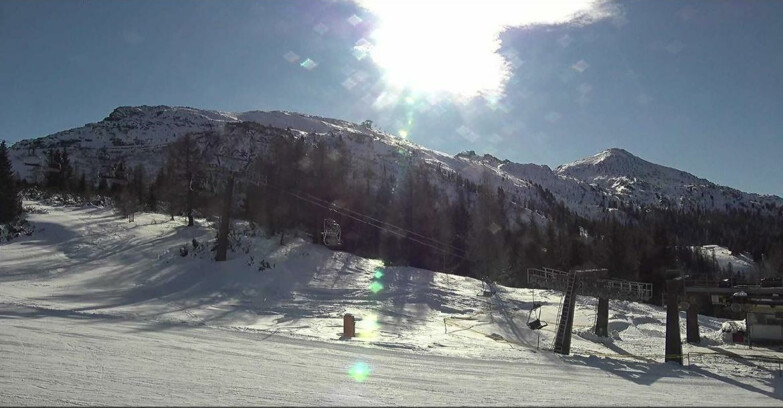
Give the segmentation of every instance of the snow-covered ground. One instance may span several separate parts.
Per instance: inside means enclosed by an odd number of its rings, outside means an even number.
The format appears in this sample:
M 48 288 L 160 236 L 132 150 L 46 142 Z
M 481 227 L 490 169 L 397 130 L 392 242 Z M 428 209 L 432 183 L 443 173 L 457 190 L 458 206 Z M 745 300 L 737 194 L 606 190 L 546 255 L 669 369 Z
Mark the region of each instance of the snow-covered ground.
M 778 351 L 723 344 L 720 328 L 724 320 L 700 315 L 702 344 L 683 346 L 691 367 L 663 363 L 665 311 L 659 307 L 622 301 L 610 301 L 610 338 L 591 335 L 596 299 L 579 297 L 570 356 L 558 356 L 544 349 L 551 348 L 560 292 L 500 287 L 494 297 L 484 297 L 481 281 L 412 268 L 383 266 L 382 262 L 333 251 L 293 237 L 284 245 L 246 227 L 235 235 L 235 250 L 223 264 L 213 262 L 208 248 L 215 232 L 204 219 L 191 229 L 160 214 L 139 214 L 131 224 L 106 208 L 53 206 L 27 201 L 24 205 L 39 209 L 27 215 L 36 232 L 0 245 L 0 349 L 0 404 L 151 404 L 508 405 L 781 405 L 783 382 L 776 365 L 740 357 L 754 355 L 779 356 Z M 532 302 L 543 302 L 541 319 L 550 325 L 536 333 L 525 326 Z M 357 318 L 357 339 L 341 339 L 343 314 L 352 312 Z
M 748 254 L 744 254 L 734 255 L 728 248 L 718 245 L 706 245 L 697 247 L 701 254 L 709 259 L 713 256 L 720 269 L 725 271 L 730 269 L 735 272 L 745 275 L 749 277 L 758 279 L 759 277 L 753 261 Z

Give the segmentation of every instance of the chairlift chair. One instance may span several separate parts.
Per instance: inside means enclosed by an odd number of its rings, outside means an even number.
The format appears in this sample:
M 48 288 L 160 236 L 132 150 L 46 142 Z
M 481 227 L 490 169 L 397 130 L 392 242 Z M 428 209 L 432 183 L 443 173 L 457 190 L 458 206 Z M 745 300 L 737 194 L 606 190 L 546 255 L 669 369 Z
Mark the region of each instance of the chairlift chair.
M 491 297 L 496 293 L 490 282 L 489 276 L 485 275 L 484 275 L 481 280 L 482 280 L 482 290 L 478 295 L 478 296 L 487 297 Z
M 324 228 L 322 233 L 324 245 L 328 247 L 336 247 L 342 244 L 341 237 L 341 230 L 340 226 L 334 219 L 330 218 L 324 218 Z
M 539 330 L 549 325 L 547 323 L 540 320 L 542 303 L 535 302 L 533 299 L 533 303 L 530 310 L 528 317 L 527 326 L 532 330 Z
M 207 178 L 202 175 L 198 175 L 191 178 L 189 183 L 189 187 L 190 191 L 201 191 L 206 189 L 207 183 Z

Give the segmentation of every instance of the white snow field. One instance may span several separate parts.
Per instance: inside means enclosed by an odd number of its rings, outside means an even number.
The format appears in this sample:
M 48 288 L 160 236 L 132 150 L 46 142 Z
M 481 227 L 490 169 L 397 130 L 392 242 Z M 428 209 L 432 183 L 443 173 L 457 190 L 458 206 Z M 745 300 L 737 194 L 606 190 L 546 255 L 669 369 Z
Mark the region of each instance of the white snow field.
M 764 362 L 754 356 L 781 357 L 778 351 L 723 343 L 720 327 L 725 320 L 700 316 L 702 344 L 682 346 L 689 355 L 685 366 L 663 362 L 665 311 L 660 307 L 630 302 L 610 301 L 610 338 L 591 335 L 596 299 L 579 297 L 570 357 L 550 353 L 560 292 L 500 287 L 494 297 L 477 296 L 483 291 L 481 281 L 407 267 L 384 267 L 381 262 L 334 251 L 291 236 L 282 247 L 278 237 L 268 238 L 239 223 L 228 262 L 214 263 L 209 248 L 215 232 L 205 219 L 190 229 L 162 214 L 137 214 L 133 223 L 115 215 L 110 208 L 56 206 L 25 200 L 35 233 L 0 245 L 0 405 L 657 405 L 783 405 L 783 378 L 776 363 Z M 536 333 L 525 326 L 532 301 L 544 303 L 541 319 L 550 325 Z M 357 338 L 341 339 L 343 314 L 357 316 Z

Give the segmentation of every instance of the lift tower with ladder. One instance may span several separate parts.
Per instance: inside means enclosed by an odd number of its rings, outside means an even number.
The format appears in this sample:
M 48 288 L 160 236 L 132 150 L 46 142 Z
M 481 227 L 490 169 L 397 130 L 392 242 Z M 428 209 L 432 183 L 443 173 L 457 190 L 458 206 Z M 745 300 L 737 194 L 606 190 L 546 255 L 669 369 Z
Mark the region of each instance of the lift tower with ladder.
M 549 268 L 536 269 L 531 267 L 527 272 L 528 285 L 545 289 L 559 290 L 564 293 L 557 320 L 557 329 L 553 347 L 553 351 L 560 354 L 568 355 L 570 351 L 571 336 L 577 295 L 597 297 L 599 301 L 596 319 L 595 334 L 604 337 L 608 335 L 608 299 L 617 299 L 639 301 L 648 301 L 652 296 L 652 284 L 648 283 L 614 279 L 608 278 L 608 270 L 602 269 L 574 270 L 567 272 Z

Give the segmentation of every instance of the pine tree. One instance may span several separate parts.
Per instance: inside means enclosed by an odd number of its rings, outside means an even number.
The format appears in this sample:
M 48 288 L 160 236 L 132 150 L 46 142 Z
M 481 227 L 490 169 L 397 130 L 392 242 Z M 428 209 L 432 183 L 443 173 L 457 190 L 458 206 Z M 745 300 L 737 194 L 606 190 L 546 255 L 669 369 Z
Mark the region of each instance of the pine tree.
M 168 146 L 166 167 L 169 185 L 172 190 L 172 203 L 174 207 L 183 209 L 188 217 L 188 226 L 194 226 L 193 212 L 197 204 L 198 194 L 196 186 L 198 179 L 203 178 L 205 167 L 201 149 L 190 134 L 186 134 Z
M 474 268 L 474 276 L 496 280 L 505 277 L 509 269 L 508 250 L 504 240 L 506 224 L 501 218 L 501 209 L 496 195 L 491 186 L 489 176 L 486 172 L 482 177 L 482 182 L 478 189 L 478 196 L 471 220 L 470 235 L 471 239 L 468 246 L 468 255 Z
M 108 184 L 105 177 L 101 177 L 98 185 L 97 188 L 98 193 L 103 194 L 107 193 L 108 188 Z
M 45 183 L 47 187 L 57 191 L 67 191 L 73 185 L 73 170 L 67 150 L 52 149 L 47 152 L 45 174 Z
M 87 188 L 86 177 L 84 173 L 81 173 L 80 178 L 79 176 L 79 181 L 76 187 L 76 192 L 82 194 L 86 192 Z
M 457 176 L 455 180 L 455 187 L 457 190 L 457 197 L 450 210 L 450 220 L 453 227 L 453 232 L 451 240 L 451 245 L 457 248 L 460 253 L 465 254 L 468 250 L 471 221 L 471 212 L 468 210 L 469 204 L 468 192 L 461 180 L 461 177 Z M 469 274 L 471 266 L 469 262 L 459 262 L 457 268 L 456 273 L 463 275 Z
M 73 177 L 74 172 L 67 149 L 63 149 L 60 158 L 60 165 L 61 169 L 60 184 L 59 188 L 63 190 L 68 191 L 71 187 L 73 183 Z
M 87 183 L 86 175 L 82 172 L 79 178 L 79 180 L 76 186 L 76 191 L 80 196 L 83 202 L 87 202 L 90 201 L 90 194 L 93 187 Z
M 50 149 L 47 153 L 46 161 L 45 178 L 46 187 L 54 189 L 59 189 L 62 183 L 61 182 L 62 169 L 61 164 L 62 163 L 60 151 L 56 149 Z
M 0 223 L 10 222 L 20 214 L 21 210 L 21 204 L 18 192 L 18 185 L 13 174 L 7 148 L 4 140 L 0 144 Z

